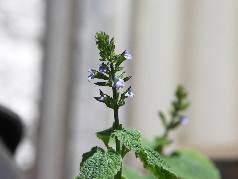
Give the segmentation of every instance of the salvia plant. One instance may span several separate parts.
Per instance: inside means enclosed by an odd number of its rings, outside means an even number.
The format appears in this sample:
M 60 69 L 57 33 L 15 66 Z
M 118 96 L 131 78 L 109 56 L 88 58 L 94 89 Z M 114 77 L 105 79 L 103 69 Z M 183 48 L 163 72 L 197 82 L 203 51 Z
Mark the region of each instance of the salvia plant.
M 125 128 L 120 122 L 119 117 L 119 110 L 126 102 L 128 98 L 133 98 L 134 94 L 131 86 L 127 87 L 126 83 L 130 80 L 131 76 L 126 76 L 124 69 L 121 65 L 125 62 L 132 60 L 132 56 L 127 50 L 119 54 L 116 54 L 115 49 L 114 39 L 109 37 L 105 32 L 96 33 L 96 44 L 99 50 L 100 57 L 99 59 L 101 63 L 98 69 L 89 69 L 88 81 L 92 82 L 96 85 L 102 88 L 111 88 L 111 94 L 106 94 L 103 89 L 99 89 L 99 96 L 94 98 L 99 102 L 105 105 L 114 112 L 114 120 L 112 126 L 108 129 L 96 133 L 98 138 L 104 143 L 105 147 L 103 148 L 96 146 L 92 148 L 89 152 L 83 154 L 81 163 L 80 164 L 80 172 L 74 179 L 112 179 L 110 178 L 119 179 L 125 179 L 126 177 L 122 175 L 122 161 L 126 154 L 131 151 L 134 152 L 136 157 L 143 163 L 144 167 L 153 173 L 156 178 L 165 179 L 173 179 L 177 178 L 175 172 L 170 168 L 157 151 L 150 147 L 142 144 L 141 134 L 138 130 Z
M 183 113 L 189 106 L 189 101 L 188 103 L 187 96 L 188 94 L 184 87 L 181 85 L 179 85 L 176 90 L 175 93 L 175 99 L 172 101 L 171 108 L 168 115 L 161 111 L 159 113 L 159 117 L 163 126 L 164 133 L 162 135 L 155 138 L 155 147 L 154 147 L 158 152 L 163 154 L 163 150 L 166 146 L 170 145 L 173 141 L 170 138 L 169 134 L 180 126 L 182 125 L 186 125 L 189 121 L 188 119 Z
M 183 126 L 188 124 L 189 120 L 184 114 L 185 110 L 189 107 L 189 103 L 187 99 L 188 94 L 186 90 L 183 86 L 179 85 L 175 92 L 175 98 L 171 104 L 171 108 L 167 114 L 163 112 L 159 112 L 159 117 L 161 121 L 163 128 L 163 133 L 155 138 L 154 142 L 150 143 L 151 142 L 145 142 L 150 146 L 159 153 L 163 160 L 167 162 L 167 163 L 176 174 L 179 179 L 220 179 L 220 175 L 218 170 L 215 167 L 211 161 L 204 156 L 199 152 L 195 150 L 189 149 L 185 149 L 175 150 L 169 154 L 165 152 L 166 147 L 167 147 L 174 142 L 171 138 L 170 133 L 176 130 L 179 126 Z M 135 172 L 131 170 L 127 169 L 126 171 L 126 175 L 132 178 L 143 179 L 153 179 L 157 177 L 151 176 L 144 176 Z
M 219 179 L 220 177 L 219 171 L 216 168 L 213 163 L 199 152 L 195 150 L 189 149 L 184 149 L 176 150 L 169 155 L 165 155 L 164 149 L 174 141 L 171 139 L 169 134 L 174 131 L 180 126 L 184 126 L 188 124 L 189 120 L 184 114 L 184 113 L 190 105 L 187 98 L 188 97 L 188 93 L 185 88 L 181 85 L 179 85 L 176 90 L 174 99 L 171 104 L 171 109 L 167 115 L 163 112 L 159 112 L 159 116 L 165 132 L 161 135 L 155 138 L 154 145 L 154 149 L 159 152 L 164 160 L 172 167 L 174 172 L 176 172 L 177 176 L 182 179 Z

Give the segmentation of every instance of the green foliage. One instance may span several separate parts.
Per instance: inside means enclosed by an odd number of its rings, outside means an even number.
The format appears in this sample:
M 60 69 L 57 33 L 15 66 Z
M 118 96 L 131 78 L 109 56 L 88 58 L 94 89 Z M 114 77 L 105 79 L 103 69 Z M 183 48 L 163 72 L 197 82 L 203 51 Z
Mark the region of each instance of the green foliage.
M 113 53 L 115 49 L 114 41 L 113 37 L 110 41 L 109 35 L 108 35 L 104 32 L 97 32 L 95 38 L 96 36 L 96 43 L 98 48 L 100 52 L 99 53 L 101 57 L 100 61 L 104 61 L 106 60 L 111 61 L 114 54 Z
M 186 99 L 188 94 L 184 87 L 180 85 L 179 85 L 176 90 L 175 95 L 175 99 L 172 103 L 172 107 L 171 112 L 172 117 L 176 117 L 179 116 L 179 112 L 181 112 L 185 110 L 189 107 L 189 102 L 186 101 Z
M 125 151 L 122 152 L 125 152 L 133 150 L 133 151 L 138 152 L 142 149 L 141 138 L 141 133 L 138 131 L 134 129 L 122 129 L 120 130 L 116 130 L 112 135 L 112 137 L 114 137 L 118 139 L 121 143 L 121 145 L 125 147 Z
M 132 129 L 124 129 L 120 123 L 118 111 L 126 102 L 126 98 L 132 98 L 134 95 L 130 87 L 125 90 L 126 83 L 130 80 L 132 76 L 127 76 L 121 65 L 127 60 L 133 59 L 128 50 L 116 55 L 115 48 L 114 39 L 109 37 L 106 33 L 100 32 L 96 34 L 96 44 L 99 50 L 100 58 L 101 63 L 98 70 L 92 69 L 89 70 L 88 81 L 96 80 L 94 84 L 101 87 L 109 87 L 113 94 L 106 94 L 100 88 L 99 92 L 100 96 L 94 98 L 104 104 L 109 108 L 113 110 L 114 116 L 114 122 L 112 127 L 97 133 L 97 137 L 102 140 L 106 147 L 106 150 L 99 147 L 94 147 L 88 152 L 83 154 L 82 161 L 80 165 L 80 173 L 75 179 L 131 179 L 146 179 L 150 178 L 169 179 L 175 179 L 179 177 L 181 179 L 219 179 L 219 175 L 215 168 L 208 160 L 197 153 L 184 151 L 177 154 L 178 155 L 166 156 L 160 155 L 159 152 L 163 155 L 163 148 L 170 144 L 173 141 L 169 139 L 169 132 L 175 129 L 179 126 L 184 123 L 184 117 L 181 113 L 188 108 L 189 104 L 187 101 L 187 92 L 182 86 L 178 86 L 175 93 L 175 99 L 172 103 L 172 107 L 168 116 L 165 113 L 161 112 L 159 114 L 161 121 L 165 130 L 163 135 L 156 138 L 154 148 L 148 147 L 142 144 L 141 135 L 139 131 Z M 134 173 L 129 170 L 124 170 L 124 176 L 122 176 L 122 161 L 124 157 L 129 151 L 134 151 L 136 155 L 142 162 L 145 168 L 152 172 L 155 176 L 145 176 Z
M 152 175 L 146 174 L 148 175 L 143 174 L 139 172 L 137 172 L 131 169 L 127 168 L 123 168 L 123 176 L 127 179 L 154 179 L 158 178 Z
M 175 99 L 172 101 L 170 113 L 168 114 L 169 118 L 162 112 L 158 113 L 164 128 L 164 135 L 155 137 L 154 143 L 150 144 L 160 153 L 162 158 L 166 161 L 171 168 L 174 173 L 181 179 L 220 179 L 219 173 L 211 161 L 199 153 L 191 150 L 184 150 L 177 152 L 172 155 L 167 156 L 163 155 L 163 149 L 168 145 L 172 143 L 173 141 L 169 139 L 169 133 L 174 130 L 181 125 L 186 124 L 188 119 L 182 114 L 189 106 L 189 102 L 187 100 L 187 96 L 188 94 L 183 86 L 178 86 L 175 93 Z
M 173 171 L 178 175 L 179 179 L 220 179 L 219 171 L 216 169 L 212 162 L 211 162 L 201 154 L 198 152 L 191 150 L 184 150 L 172 155 L 163 157 L 164 160 L 171 166 Z
M 171 106 L 172 106 L 169 114 L 167 116 L 164 112 L 160 111 L 159 113 L 159 117 L 163 126 L 164 130 L 164 134 L 162 136 L 158 136 L 156 137 L 154 142 L 156 147 L 155 148 L 158 152 L 163 153 L 163 150 L 164 148 L 172 143 L 172 141 L 173 140 L 169 139 L 169 133 L 173 130 L 174 130 L 181 125 L 184 124 L 185 120 L 187 120 L 187 118 L 181 113 L 183 112 L 188 108 L 190 103 L 187 100 L 188 93 L 184 87 L 180 85 L 177 86 L 175 93 L 175 98 L 172 102 Z
M 171 170 L 171 169 L 168 165 L 161 157 L 158 152 L 157 152 L 150 148 L 146 147 L 144 147 L 137 155 L 143 163 L 145 168 L 149 169 L 150 171 L 154 173 L 154 175 L 161 179 L 176 179 L 177 177 L 173 170 Z
M 100 88 L 99 91 L 99 96 L 94 98 L 99 102 L 104 103 L 107 107 L 112 109 L 114 114 L 114 122 L 112 127 L 97 133 L 97 137 L 104 143 L 107 148 L 107 151 L 99 147 L 94 147 L 88 152 L 84 154 L 80 166 L 80 174 L 74 179 L 106 179 L 110 178 L 119 179 L 123 179 L 122 174 L 122 160 L 129 151 L 134 151 L 144 164 L 144 166 L 150 170 L 159 178 L 164 179 L 165 177 L 168 179 L 172 179 L 176 178 L 174 173 L 172 173 L 158 153 L 152 149 L 144 148 L 141 141 L 141 135 L 139 131 L 132 129 L 124 129 L 120 123 L 118 111 L 121 106 L 125 105 L 127 98 L 132 98 L 134 95 L 130 86 L 125 90 L 125 82 L 130 80 L 131 76 L 127 76 L 121 65 L 124 61 L 132 59 L 131 55 L 127 50 L 117 55 L 115 52 L 115 48 L 114 39 L 109 37 L 105 32 L 100 32 L 96 34 L 96 43 L 99 50 L 100 58 L 101 63 L 98 70 L 92 69 L 89 70 L 88 81 L 97 80 L 94 84 L 98 86 L 107 87 L 111 88 L 112 92 L 112 95 L 104 93 Z M 110 144 L 114 142 L 115 145 Z
M 167 162 L 173 172 L 175 172 L 179 179 L 220 179 L 220 175 L 219 172 L 212 162 L 197 151 L 187 149 L 177 152 L 170 156 L 161 156 L 162 159 Z M 155 177 L 151 175 L 144 175 L 127 168 L 126 168 L 124 169 L 123 170 L 123 175 L 127 177 L 125 178 L 132 179 L 155 179 Z
M 81 165 L 80 172 L 81 170 L 79 177 L 78 175 L 77 179 L 107 179 L 117 174 L 117 173 L 120 169 L 121 165 L 121 160 L 122 162 L 121 156 L 112 149 L 107 150 L 109 151 L 104 151 L 103 149 L 99 148 L 96 149 L 94 148 L 93 152 L 95 152 L 94 154 L 90 154 L 87 158 Z
M 80 164 L 80 167 L 82 167 L 85 161 L 93 155 L 99 151 L 103 151 L 103 149 L 99 147 L 95 146 L 97 147 L 93 147 L 90 151 L 83 154 L 82 156 L 82 160 Z
M 102 140 L 106 147 L 107 146 L 108 148 L 110 140 L 111 136 L 111 135 L 114 131 L 114 128 L 112 127 L 110 128 L 96 133 L 96 134 L 99 139 Z

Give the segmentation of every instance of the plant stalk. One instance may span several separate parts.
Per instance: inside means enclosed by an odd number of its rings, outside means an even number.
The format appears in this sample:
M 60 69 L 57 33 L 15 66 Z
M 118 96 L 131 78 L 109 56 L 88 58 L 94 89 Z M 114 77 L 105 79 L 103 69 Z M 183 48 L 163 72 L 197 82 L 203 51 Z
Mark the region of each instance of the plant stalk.
M 118 109 L 117 105 L 114 109 L 114 116 L 115 124 L 114 122 L 115 129 L 120 129 L 119 117 L 118 113 Z M 119 140 L 117 138 L 116 141 L 116 152 L 120 154 L 121 156 L 121 149 L 120 145 L 121 145 Z M 120 171 L 117 171 L 119 172 L 115 175 L 114 179 L 121 179 L 122 175 L 122 163 L 121 166 Z M 117 91 L 114 87 L 113 89 L 113 98 L 116 99 L 117 97 Z

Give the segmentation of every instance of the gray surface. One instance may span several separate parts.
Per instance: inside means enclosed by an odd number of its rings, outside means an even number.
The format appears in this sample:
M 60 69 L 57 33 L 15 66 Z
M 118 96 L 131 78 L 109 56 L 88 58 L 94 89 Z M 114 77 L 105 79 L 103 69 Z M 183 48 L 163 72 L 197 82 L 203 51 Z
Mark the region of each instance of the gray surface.
M 21 178 L 19 172 L 16 167 L 14 162 L 10 155 L 8 153 L 3 146 L 3 145 L 0 144 L 0 179 L 19 179 Z

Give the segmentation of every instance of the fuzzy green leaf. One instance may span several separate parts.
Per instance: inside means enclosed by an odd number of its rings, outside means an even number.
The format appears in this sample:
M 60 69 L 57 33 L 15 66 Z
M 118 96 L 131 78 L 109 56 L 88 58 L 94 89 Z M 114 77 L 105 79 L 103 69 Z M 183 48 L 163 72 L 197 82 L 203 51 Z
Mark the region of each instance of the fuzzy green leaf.
M 80 167 L 82 167 L 85 161 L 95 153 L 98 151 L 103 151 L 103 149 L 99 147 L 95 146 L 97 147 L 93 147 L 90 151 L 83 154 L 82 156 L 82 160 L 80 164 Z
M 116 137 L 127 150 L 129 151 L 134 150 L 132 151 L 138 152 L 142 149 L 141 138 L 141 133 L 138 131 L 134 129 L 122 129 L 120 130 L 116 130 L 112 135 L 112 137 Z
M 170 169 L 167 164 L 161 157 L 158 152 L 157 152 L 150 148 L 146 147 L 138 153 L 136 153 L 136 156 L 140 158 L 140 159 L 143 163 L 145 168 L 149 169 L 150 171 L 154 173 L 154 175 L 161 179 L 177 179 L 177 177 L 175 173 Z
M 190 150 L 183 150 L 171 156 L 167 156 L 163 158 L 172 168 L 174 172 L 178 175 L 179 179 L 220 179 L 219 171 L 216 169 L 212 162 L 211 163 L 208 159 L 198 152 Z
M 82 164 L 82 168 L 81 166 L 79 177 L 78 175 L 77 179 L 107 179 L 117 174 L 117 173 L 120 169 L 122 160 L 120 155 L 115 152 L 115 151 L 111 149 L 107 151 L 99 150 L 98 150 Z

